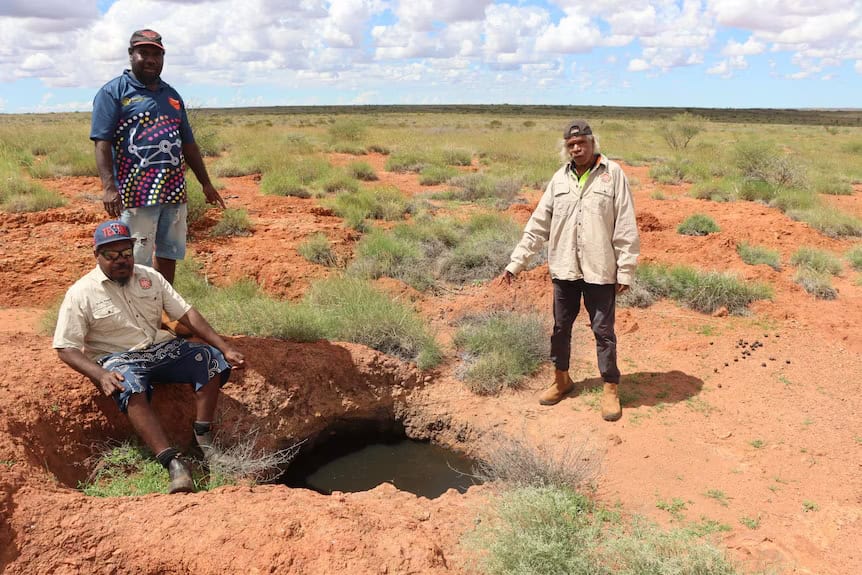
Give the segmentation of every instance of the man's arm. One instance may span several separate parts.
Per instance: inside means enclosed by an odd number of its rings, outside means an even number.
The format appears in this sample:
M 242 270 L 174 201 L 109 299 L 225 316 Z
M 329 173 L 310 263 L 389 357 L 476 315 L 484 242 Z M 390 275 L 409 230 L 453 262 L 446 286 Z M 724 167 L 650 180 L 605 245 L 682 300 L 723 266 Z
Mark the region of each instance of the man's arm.
M 232 367 L 241 369 L 245 367 L 244 358 L 243 354 L 238 351 L 228 343 L 218 334 L 214 330 L 207 321 L 196 309 L 191 307 L 186 314 L 179 318 L 179 322 L 190 330 L 208 344 L 218 349 L 224 354 L 225 358 Z
M 124 380 L 123 375 L 117 372 L 106 370 L 97 363 L 85 356 L 79 349 L 73 348 L 59 348 L 57 351 L 59 358 L 77 372 L 87 377 L 107 396 L 124 389 L 120 382 Z
M 199 148 L 197 144 L 193 142 L 191 143 L 183 143 L 182 148 L 184 157 L 187 164 L 191 169 L 200 183 L 202 187 L 207 203 L 217 205 L 224 209 L 226 206 L 220 195 L 211 182 Z
M 111 217 L 118 218 L 123 210 L 122 201 L 114 179 L 113 169 L 112 144 L 110 141 L 102 140 L 95 140 L 95 159 L 103 190 L 103 204 L 106 211 Z

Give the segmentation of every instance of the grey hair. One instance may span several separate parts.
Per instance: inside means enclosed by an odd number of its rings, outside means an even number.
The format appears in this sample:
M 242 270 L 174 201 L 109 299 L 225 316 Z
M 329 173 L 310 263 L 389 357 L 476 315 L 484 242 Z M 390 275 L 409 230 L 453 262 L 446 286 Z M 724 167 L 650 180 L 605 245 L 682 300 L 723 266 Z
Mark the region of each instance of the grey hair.
M 559 152 L 560 157 L 561 161 L 565 163 L 571 161 L 565 145 L 565 139 L 561 139 L 558 144 Z M 586 136 L 592 140 L 594 148 L 594 153 L 598 154 L 601 153 L 601 149 L 600 142 L 599 138 L 597 134 L 593 133 L 592 135 Z

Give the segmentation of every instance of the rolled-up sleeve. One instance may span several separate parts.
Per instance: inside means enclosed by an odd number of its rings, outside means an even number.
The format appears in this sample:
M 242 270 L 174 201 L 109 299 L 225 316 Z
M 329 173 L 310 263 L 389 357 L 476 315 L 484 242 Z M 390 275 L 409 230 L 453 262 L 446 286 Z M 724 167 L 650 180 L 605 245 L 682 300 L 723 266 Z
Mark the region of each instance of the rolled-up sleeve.
M 56 349 L 64 349 L 68 348 L 83 349 L 88 326 L 86 316 L 83 309 L 84 301 L 72 290 L 68 290 L 59 309 L 52 347 Z

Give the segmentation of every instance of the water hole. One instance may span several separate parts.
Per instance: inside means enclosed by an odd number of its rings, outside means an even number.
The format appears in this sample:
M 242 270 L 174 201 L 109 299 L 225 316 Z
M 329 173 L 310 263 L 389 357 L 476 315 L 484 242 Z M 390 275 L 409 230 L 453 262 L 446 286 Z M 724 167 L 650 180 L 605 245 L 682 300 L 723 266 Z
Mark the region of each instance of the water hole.
M 332 430 L 325 434 L 326 439 L 310 449 L 301 449 L 283 476 L 282 482 L 291 487 L 307 488 L 327 495 L 333 492 L 357 492 L 369 490 L 385 482 L 391 483 L 400 490 L 429 498 L 436 498 L 452 487 L 463 494 L 470 486 L 482 482 L 471 476 L 475 462 L 464 455 L 431 443 L 408 439 L 402 430 L 376 428 L 372 425 L 353 425 Z

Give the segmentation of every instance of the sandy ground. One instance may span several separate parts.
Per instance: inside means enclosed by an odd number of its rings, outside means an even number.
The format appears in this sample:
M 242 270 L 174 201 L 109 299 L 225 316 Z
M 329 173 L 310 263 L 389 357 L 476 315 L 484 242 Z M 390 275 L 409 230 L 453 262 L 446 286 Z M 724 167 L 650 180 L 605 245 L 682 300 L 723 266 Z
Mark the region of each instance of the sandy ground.
M 625 416 L 617 423 L 602 422 L 591 387 L 598 384 L 593 339 L 582 317 L 575 327 L 572 375 L 580 391 L 552 408 L 539 406 L 535 397 L 551 378 L 546 367 L 521 389 L 493 397 L 473 396 L 454 376 L 454 358 L 429 375 L 357 345 L 321 342 L 307 345 L 236 337 L 236 343 L 249 357 L 249 371 L 226 387 L 222 409 L 238 421 L 259 423 L 271 444 L 322 428 L 342 416 L 384 411 L 404 420 L 411 434 L 477 454 L 488 434 L 504 432 L 542 445 L 592 445 L 602 463 L 597 495 L 605 502 L 669 525 L 714 520 L 731 527 L 715 540 L 748 570 L 829 575 L 862 573 L 862 427 L 860 423 L 862 372 L 862 288 L 850 267 L 832 281 L 840 296 L 834 301 L 815 300 L 792 281 L 794 270 L 744 265 L 735 250 L 742 241 L 778 250 L 785 262 L 803 244 L 845 254 L 853 241 L 830 239 L 768 207 L 748 202 L 721 204 L 688 198 L 684 187 L 654 185 L 646 167 L 624 167 L 632 179 L 642 241 L 642 261 L 689 264 L 771 284 L 775 299 L 753 305 L 750 317 L 703 315 L 664 301 L 646 309 L 620 309 L 617 325 Z M 85 461 L 99 441 L 129 437 L 130 429 L 90 383 L 59 363 L 39 325 L 42 315 L 93 263 L 90 234 L 102 217 L 95 178 L 64 178 L 47 183 L 70 201 L 66 207 L 33 214 L 0 214 L 0 339 L 4 358 L 0 384 L 0 565 L 6 573 L 463 573 L 464 553 L 458 542 L 490 495 L 487 485 L 427 501 L 385 485 L 368 492 L 327 496 L 281 486 L 229 487 L 192 495 L 92 500 L 74 489 L 87 473 Z M 214 209 L 193 232 L 191 247 L 210 280 L 219 285 L 250 276 L 274 296 L 297 300 L 311 282 L 332 272 L 302 259 L 295 248 L 312 233 L 325 232 L 341 255 L 348 258 L 359 236 L 314 200 L 261 196 L 254 177 L 224 179 L 228 207 L 246 207 L 256 230 L 250 238 L 208 238 L 207 230 L 220 216 Z M 446 342 L 461 315 L 483 309 L 550 309 L 550 285 L 546 265 L 521 275 L 509 290 L 488 284 L 423 295 L 389 279 L 380 286 L 412 301 Z M 156 399 L 172 436 L 187 442 L 188 396 L 177 390 Z M 674 227 L 695 212 L 711 215 L 722 231 L 707 237 L 680 236 Z M 383 155 L 362 158 L 376 167 L 383 183 L 413 194 L 424 191 L 414 176 L 385 173 Z M 508 212 L 524 223 L 540 193 L 530 192 Z M 862 189 L 852 196 L 827 199 L 862 218 Z M 676 519 L 657 503 L 683 502 Z M 353 159 L 335 154 L 333 164 Z M 652 198 L 658 188 L 666 199 Z

